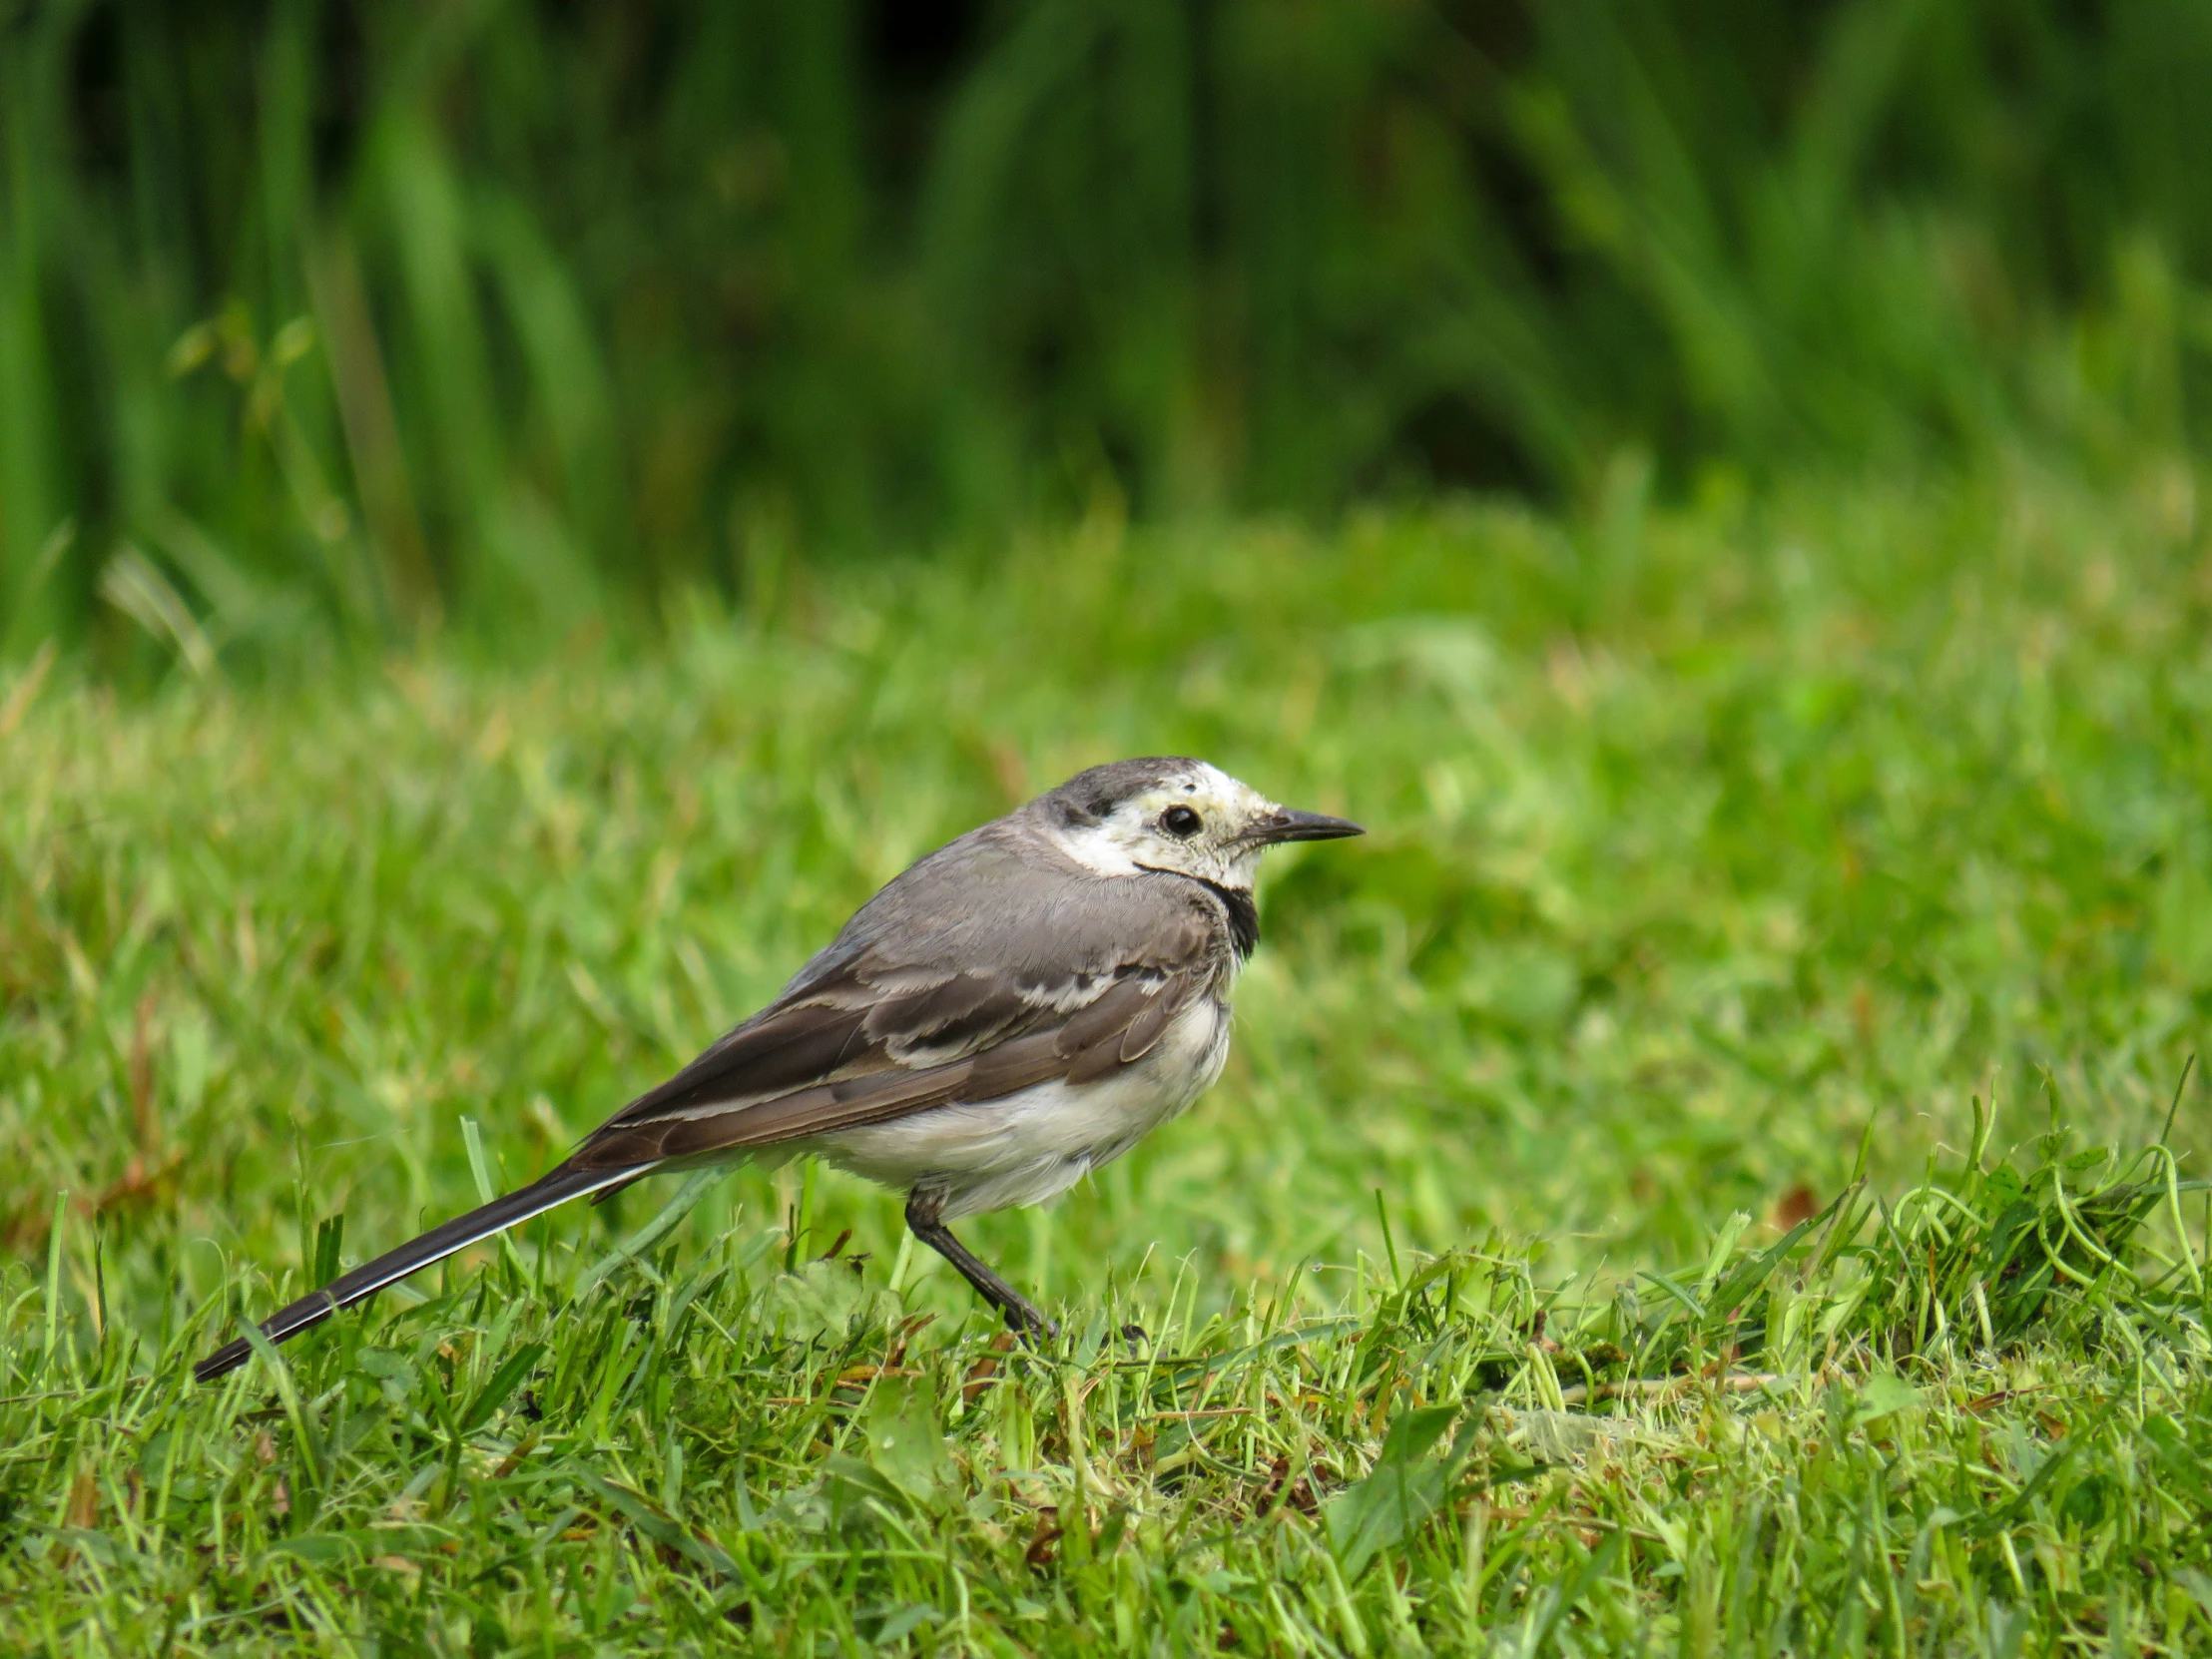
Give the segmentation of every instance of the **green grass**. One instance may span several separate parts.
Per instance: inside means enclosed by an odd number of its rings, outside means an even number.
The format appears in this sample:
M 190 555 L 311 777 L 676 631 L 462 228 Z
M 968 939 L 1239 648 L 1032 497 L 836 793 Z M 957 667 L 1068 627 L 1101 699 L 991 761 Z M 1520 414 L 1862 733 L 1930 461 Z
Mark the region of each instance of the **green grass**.
M 2212 1008 L 2212 559 L 2186 470 L 2097 494 L 2023 471 L 1947 488 L 1821 489 L 1653 515 L 1633 490 L 1574 524 L 1472 506 L 1303 530 L 1127 533 L 1108 517 L 1000 560 L 789 578 L 742 619 L 689 610 L 651 662 L 582 635 L 529 675 L 428 651 L 366 672 L 245 690 L 186 662 L 136 702 L 50 662 L 0 686 L 0 1622 L 10 1646 L 56 1652 L 972 1650 L 2148 1652 L 2212 1647 L 2212 1369 L 2202 1275 L 2205 1096 L 2180 1082 Z M 618 1258 L 676 1183 L 551 1217 L 201 1390 L 184 1368 L 248 1314 L 548 1163 L 569 1140 L 767 996 L 870 889 L 937 841 L 1096 759 L 1199 752 L 1290 802 L 1360 816 L 1372 837 L 1274 860 L 1230 1071 L 1206 1103 L 1053 1209 L 968 1223 L 970 1242 L 1066 1316 L 1063 1346 L 1005 1354 L 963 1284 L 900 1242 L 897 1201 L 830 1174 L 738 1172 L 641 1259 Z

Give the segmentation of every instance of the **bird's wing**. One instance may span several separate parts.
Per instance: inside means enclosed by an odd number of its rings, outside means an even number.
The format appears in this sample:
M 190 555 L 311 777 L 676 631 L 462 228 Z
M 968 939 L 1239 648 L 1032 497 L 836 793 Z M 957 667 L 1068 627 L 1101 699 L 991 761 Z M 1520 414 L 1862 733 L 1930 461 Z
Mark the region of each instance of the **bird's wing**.
M 279 1343 L 402 1277 L 573 1197 L 611 1190 L 663 1162 L 769 1146 L 954 1102 L 987 1102 L 1055 1078 L 1078 1084 L 1107 1077 L 1151 1051 L 1180 1010 L 1210 992 L 1233 960 L 1229 917 L 1218 898 L 1183 877 L 1086 878 L 1007 819 L 948 844 L 882 889 L 769 1007 L 737 1028 L 673 1078 L 625 1107 L 546 1177 L 377 1258 L 279 1312 L 262 1329 Z M 215 1353 L 196 1370 L 204 1382 L 238 1368 L 253 1352 L 243 1338 Z
M 886 891 L 855 923 L 777 1000 L 666 1082 L 625 1107 L 580 1146 L 565 1167 L 604 1170 L 762 1147 L 948 1104 L 995 1100 L 1056 1078 L 1079 1083 L 1107 1077 L 1150 1052 L 1177 1012 L 1210 990 L 1230 948 L 1217 903 L 1192 882 L 1153 878 L 1075 879 L 1056 869 L 986 857 L 957 864 L 919 892 Z
M 993 1101 L 1054 1079 L 1080 1084 L 1108 1077 L 1151 1050 L 1176 1013 L 1204 993 L 1208 975 L 1186 971 L 1164 975 L 1134 974 L 1117 980 L 1077 1009 L 958 1060 L 918 1067 L 893 1064 L 763 1098 L 739 1082 L 747 1097 L 722 1104 L 699 1100 L 664 1112 L 629 1113 L 595 1133 L 567 1160 L 570 1170 L 617 1169 L 759 1148 L 894 1118 L 935 1106 Z

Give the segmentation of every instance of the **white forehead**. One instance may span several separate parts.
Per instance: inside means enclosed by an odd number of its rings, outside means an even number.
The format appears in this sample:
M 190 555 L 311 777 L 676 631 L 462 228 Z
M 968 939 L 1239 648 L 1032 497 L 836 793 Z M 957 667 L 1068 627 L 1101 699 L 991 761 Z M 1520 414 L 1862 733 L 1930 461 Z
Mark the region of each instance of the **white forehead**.
M 1202 762 L 1175 770 L 1124 799 L 1100 821 L 1083 827 L 1051 826 L 1045 832 L 1072 858 L 1100 875 L 1129 875 L 1143 869 L 1171 868 L 1234 887 L 1249 888 L 1259 849 L 1235 838 L 1242 828 L 1278 810 L 1273 802 L 1214 767 Z M 1199 813 L 1204 828 L 1187 838 L 1162 834 L 1158 818 L 1180 803 Z
M 1198 806 L 1213 805 L 1241 814 L 1273 809 L 1274 804 L 1248 786 L 1207 763 L 1201 762 L 1163 778 L 1159 783 L 1127 799 L 1120 810 L 1154 811 L 1182 798 Z

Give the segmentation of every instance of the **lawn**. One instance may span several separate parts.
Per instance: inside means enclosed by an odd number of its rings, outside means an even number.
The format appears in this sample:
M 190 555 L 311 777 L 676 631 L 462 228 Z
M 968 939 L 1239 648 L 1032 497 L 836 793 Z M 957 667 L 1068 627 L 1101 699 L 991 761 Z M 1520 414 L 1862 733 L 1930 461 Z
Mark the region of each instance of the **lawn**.
M 0 680 L 0 1628 L 9 1648 L 60 1653 L 911 1651 L 2150 1652 L 2212 1650 L 2212 1360 L 2202 1252 L 2212 1112 L 2188 1069 L 2212 1006 L 2212 549 L 2186 472 L 2093 487 L 2019 467 L 1960 483 L 1703 489 L 1692 506 L 1650 509 L 1633 473 L 1569 520 L 1479 504 L 1354 517 L 1335 529 L 1128 530 L 1110 515 L 994 557 L 795 571 L 733 615 L 707 602 L 516 669 L 453 637 L 389 661 L 194 675 L 123 694 L 50 662 Z M 1200 1107 L 1052 1208 L 967 1222 L 964 1236 L 1065 1321 L 1059 1344 L 1013 1348 L 949 1268 L 902 1244 L 898 1200 L 829 1172 L 741 1170 L 674 1216 L 675 1177 L 538 1221 L 202 1389 L 188 1363 L 326 1274 L 523 1178 L 768 996 L 875 886 L 938 842 L 1099 759 L 1200 754 L 1289 803 L 1361 818 L 1368 840 L 1272 854 L 1229 1072 Z

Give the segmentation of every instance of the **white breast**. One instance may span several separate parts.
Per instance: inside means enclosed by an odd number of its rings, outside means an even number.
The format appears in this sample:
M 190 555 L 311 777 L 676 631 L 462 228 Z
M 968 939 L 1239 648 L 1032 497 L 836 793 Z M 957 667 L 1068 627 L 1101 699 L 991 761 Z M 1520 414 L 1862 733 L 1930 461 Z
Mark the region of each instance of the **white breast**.
M 805 1147 L 839 1168 L 903 1192 L 925 1185 L 943 1192 L 945 1220 L 1049 1200 L 1133 1146 L 1143 1135 L 1187 1108 L 1218 1078 L 1228 1051 L 1230 1020 L 1228 1006 L 1206 996 L 1172 1021 L 1148 1055 L 1105 1080 L 1075 1086 L 1057 1080 L 990 1102 L 933 1108 L 910 1116 L 821 1137 Z

